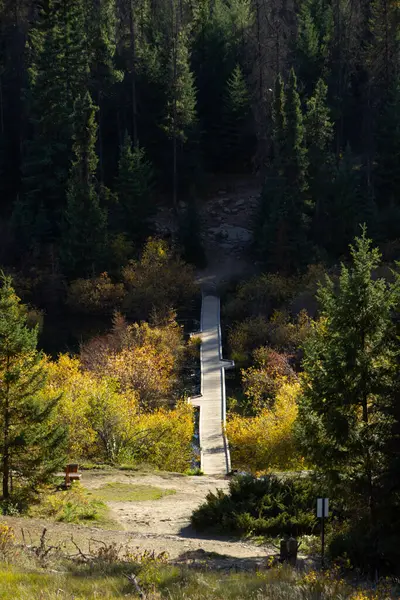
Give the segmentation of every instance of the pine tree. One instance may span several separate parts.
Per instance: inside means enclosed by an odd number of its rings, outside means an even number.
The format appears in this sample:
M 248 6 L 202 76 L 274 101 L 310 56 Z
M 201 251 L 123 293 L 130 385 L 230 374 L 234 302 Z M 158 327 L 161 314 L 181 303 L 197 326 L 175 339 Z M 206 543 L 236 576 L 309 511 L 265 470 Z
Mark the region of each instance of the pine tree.
M 15 485 L 22 486 L 31 491 L 40 483 L 48 481 L 49 477 L 63 465 L 64 456 L 65 431 L 54 424 L 52 417 L 59 399 L 45 401 L 41 396 L 46 380 L 46 372 L 43 362 L 43 355 L 37 351 L 38 328 L 30 329 L 27 325 L 26 313 L 12 286 L 11 278 L 1 275 L 0 300 L 0 426 L 1 434 L 0 453 L 3 500 L 8 501 Z
M 108 102 L 112 94 L 114 84 L 123 80 L 123 72 L 116 68 L 116 46 L 117 42 L 116 31 L 116 0 L 86 0 L 88 6 L 86 10 L 86 16 L 88 33 L 87 38 L 90 74 L 88 87 L 99 108 L 97 115 L 98 119 L 98 138 L 99 172 L 101 181 L 104 181 L 104 145 L 103 141 Z
M 85 20 L 82 0 L 50 0 L 44 6 L 37 22 L 31 32 L 29 40 L 29 79 L 26 97 L 26 105 L 29 112 L 32 136 L 25 145 L 22 169 L 23 175 L 23 193 L 14 210 L 14 226 L 20 242 L 28 247 L 33 242 L 36 247 L 44 243 L 55 241 L 59 235 L 59 225 L 65 204 L 65 193 L 70 163 L 72 156 L 72 134 L 71 119 L 74 101 L 87 81 L 88 71 L 88 62 L 86 50 Z
M 372 0 L 370 8 L 369 29 L 369 42 L 367 50 L 367 65 L 372 85 L 379 88 L 385 97 L 389 92 L 394 78 L 399 75 L 399 66 L 398 59 L 400 48 L 400 39 L 399 35 L 400 25 L 400 7 L 397 0 Z
M 377 152 L 375 170 L 377 195 L 380 207 L 384 209 L 398 207 L 400 203 L 400 171 L 399 167 L 400 163 L 400 77 L 394 81 L 387 100 L 384 106 L 378 122 L 376 138 L 376 148 Z
M 223 151 L 228 165 L 231 170 L 249 165 L 255 146 L 255 141 L 252 132 L 250 97 L 241 66 L 237 64 L 226 84 L 226 88 L 224 100 L 223 123 Z
M 265 218 L 262 234 L 262 253 L 269 268 L 273 270 L 278 269 L 287 272 L 295 271 L 305 263 L 309 250 L 306 235 L 307 225 L 306 202 L 308 160 L 304 136 L 303 118 L 295 73 L 292 68 L 286 96 L 281 78 L 277 77 L 273 110 L 273 161 L 267 177 L 262 200 Z
M 286 127 L 287 123 L 286 118 L 286 98 L 283 79 L 280 74 L 276 77 L 275 86 L 275 90 L 274 94 L 272 112 L 273 128 L 272 132 L 273 138 L 273 162 L 275 170 L 279 175 L 284 175 L 285 146 L 286 140 Z
M 173 41 L 168 68 L 169 72 L 169 87 L 166 123 L 166 129 L 168 136 L 172 139 L 173 151 L 173 204 L 177 211 L 178 177 L 178 156 L 190 134 L 194 129 L 197 120 L 196 109 L 196 94 L 193 75 L 190 69 L 188 42 L 187 34 L 184 29 L 179 30 L 175 24 L 177 31 L 173 33 Z
M 326 229 L 330 227 L 326 219 L 328 196 L 332 189 L 332 183 L 334 170 L 333 139 L 333 126 L 330 116 L 330 111 L 327 105 L 327 95 L 328 89 L 321 78 L 317 84 L 314 94 L 307 103 L 307 112 L 305 120 L 309 161 L 308 178 L 310 189 L 310 195 L 314 209 L 313 224 L 312 228 L 314 240 L 321 245 L 326 238 Z
M 120 228 L 126 232 L 132 239 L 135 245 L 139 246 L 149 234 L 149 224 L 148 219 L 152 215 L 154 207 L 152 203 L 151 195 L 153 188 L 153 170 L 151 165 L 147 159 L 143 149 L 139 147 L 132 148 L 132 141 L 128 133 L 126 133 L 120 156 L 118 176 L 116 186 L 120 211 Z
M 305 134 L 301 104 L 300 97 L 297 88 L 297 78 L 293 68 L 290 72 L 285 106 L 286 110 L 286 145 L 285 168 L 285 173 L 288 185 L 293 187 L 293 192 L 297 197 L 297 192 L 304 192 L 308 189 L 307 172 L 308 166 L 307 149 L 305 143 Z
M 298 429 L 299 440 L 306 457 L 329 480 L 334 496 L 350 499 L 357 518 L 366 515 L 372 524 L 377 520 L 379 481 L 382 475 L 382 448 L 390 433 L 390 427 L 385 415 L 388 398 L 395 375 L 395 360 L 396 352 L 392 339 L 392 312 L 397 300 L 397 286 L 373 277 L 373 273 L 381 263 L 378 249 L 373 249 L 364 229 L 362 237 L 356 239 L 355 246 L 351 248 L 352 263 L 350 267 L 342 266 L 338 287 L 328 278 L 326 284 L 319 289 L 320 318 L 304 348 L 304 384 L 299 406 Z
M 307 93 L 311 93 L 319 78 L 327 74 L 330 45 L 333 27 L 333 19 L 332 8 L 329 2 L 325 0 L 303 0 L 300 9 L 298 17 L 298 32 L 295 47 L 294 58 L 297 65 L 297 72 L 301 81 L 305 87 Z
M 348 145 L 334 175 L 331 192 L 327 197 L 323 218 L 326 225 L 322 232 L 324 239 L 323 245 L 332 257 L 337 258 L 345 254 L 351 241 L 357 233 L 361 224 L 366 223 L 371 229 L 376 221 L 376 213 L 374 201 L 368 195 L 365 183 L 365 175 L 359 163 Z
M 96 108 L 93 104 L 90 94 L 87 92 L 77 99 L 73 116 L 74 130 L 74 143 L 73 147 L 75 158 L 71 168 L 67 196 L 67 205 L 64 217 L 64 227 L 61 250 L 61 256 L 65 271 L 70 274 L 81 276 L 92 274 L 97 271 L 104 262 L 105 257 L 107 217 L 105 211 L 101 208 L 98 194 L 95 183 L 95 175 L 98 159 L 95 151 L 97 127 L 95 121 Z

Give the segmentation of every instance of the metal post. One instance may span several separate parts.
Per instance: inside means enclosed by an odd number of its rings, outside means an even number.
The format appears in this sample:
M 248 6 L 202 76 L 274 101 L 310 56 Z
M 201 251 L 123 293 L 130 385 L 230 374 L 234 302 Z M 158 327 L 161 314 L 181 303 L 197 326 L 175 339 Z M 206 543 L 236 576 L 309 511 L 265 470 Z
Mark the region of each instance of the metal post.
M 326 502 L 326 498 L 322 498 L 322 513 L 321 534 L 321 565 L 323 569 L 325 565 L 325 520 Z

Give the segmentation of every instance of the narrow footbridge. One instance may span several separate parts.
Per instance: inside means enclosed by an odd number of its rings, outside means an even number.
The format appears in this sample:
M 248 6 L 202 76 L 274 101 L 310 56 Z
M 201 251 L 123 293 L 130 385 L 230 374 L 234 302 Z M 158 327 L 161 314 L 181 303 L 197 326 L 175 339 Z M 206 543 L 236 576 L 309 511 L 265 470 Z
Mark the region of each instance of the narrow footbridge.
M 224 431 L 226 416 L 225 369 L 234 367 L 233 361 L 222 360 L 222 348 L 220 318 L 220 298 L 212 293 L 203 293 L 201 316 L 201 330 L 199 336 L 202 340 L 200 353 L 201 369 L 201 395 L 191 398 L 192 404 L 200 407 L 199 433 L 201 453 L 201 467 L 204 473 L 208 475 L 228 474 L 231 470 L 229 447 Z

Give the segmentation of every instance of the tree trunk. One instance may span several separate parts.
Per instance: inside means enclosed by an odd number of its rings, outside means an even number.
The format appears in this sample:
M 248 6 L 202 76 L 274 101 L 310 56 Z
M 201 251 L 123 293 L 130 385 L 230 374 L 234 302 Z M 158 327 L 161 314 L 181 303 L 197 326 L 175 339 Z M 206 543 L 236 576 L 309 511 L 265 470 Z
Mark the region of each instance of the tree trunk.
M 9 446 L 10 413 L 9 408 L 9 385 L 7 384 L 5 401 L 4 414 L 3 441 L 3 445 L 2 452 L 3 458 L 2 462 L 3 470 L 3 477 L 2 484 L 3 500 L 8 500 L 10 495 L 9 490 L 10 467 Z M 7 359 L 6 374 L 9 370 L 10 366 L 10 358 Z
M 177 180 L 178 176 L 177 171 L 177 142 L 176 135 L 174 132 L 173 143 L 173 205 L 175 209 L 176 212 L 178 212 L 177 197 Z
M 3 500 L 8 500 L 9 498 L 9 462 L 8 449 L 5 454 L 3 456 L 3 480 L 2 484 Z M 5 451 L 4 449 L 3 447 L 3 451 Z
M 101 92 L 102 91 L 98 90 L 98 95 L 97 99 L 98 105 L 98 136 L 99 158 L 99 167 L 100 179 L 101 183 L 104 183 L 104 165 L 103 146 L 102 123 L 102 117 L 101 96 Z
M 177 99 L 176 95 L 177 93 L 176 89 L 177 81 L 177 54 L 178 32 L 178 27 L 175 2 L 172 0 L 173 28 L 173 80 L 172 84 L 173 90 L 173 204 L 176 214 L 178 213 L 177 192 L 178 169 L 177 168 Z
M 0 75 L 0 132 L 3 136 L 4 132 L 4 110 L 3 97 L 2 78 L 1 73 Z
M 256 12 L 257 34 L 257 48 L 258 62 L 259 80 L 258 84 L 260 106 L 263 106 L 263 95 L 264 97 L 263 89 L 264 85 L 263 84 L 263 67 L 262 62 L 261 39 L 260 14 L 259 0 L 257 0 L 256 5 Z
M 375 524 L 375 516 L 374 495 L 373 490 L 372 469 L 371 450 L 367 444 L 365 451 L 365 473 L 367 480 L 368 507 L 370 516 L 371 524 Z M 365 372 L 363 376 L 364 387 L 362 401 L 362 419 L 366 427 L 369 423 L 368 402 L 368 396 L 365 383 L 367 380 L 367 375 Z M 365 353 L 365 336 L 363 332 L 362 337 L 362 348 Z
M 134 12 L 133 1 L 135 0 L 130 0 L 130 35 L 131 57 L 131 82 L 132 104 L 132 134 L 133 144 L 136 149 L 138 143 L 137 120 L 137 106 L 136 83 L 136 52 L 135 33 Z

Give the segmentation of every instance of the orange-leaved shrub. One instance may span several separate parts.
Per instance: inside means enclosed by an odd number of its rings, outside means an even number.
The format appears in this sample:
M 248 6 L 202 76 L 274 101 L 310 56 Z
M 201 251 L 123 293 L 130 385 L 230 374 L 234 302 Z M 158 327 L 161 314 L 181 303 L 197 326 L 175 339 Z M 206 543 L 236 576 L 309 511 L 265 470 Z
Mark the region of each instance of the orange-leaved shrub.
M 133 392 L 136 396 L 140 407 L 146 409 L 153 408 L 161 404 L 169 403 L 174 399 L 174 392 L 184 354 L 184 344 L 182 327 L 177 324 L 175 313 L 168 313 L 164 319 L 154 317 L 152 323 L 143 322 L 129 325 L 121 315 L 115 315 L 113 322 L 113 328 L 110 333 L 93 339 L 83 346 L 81 350 L 81 357 L 83 365 L 89 370 L 100 375 L 106 375 L 117 381 L 122 391 L 126 393 Z

